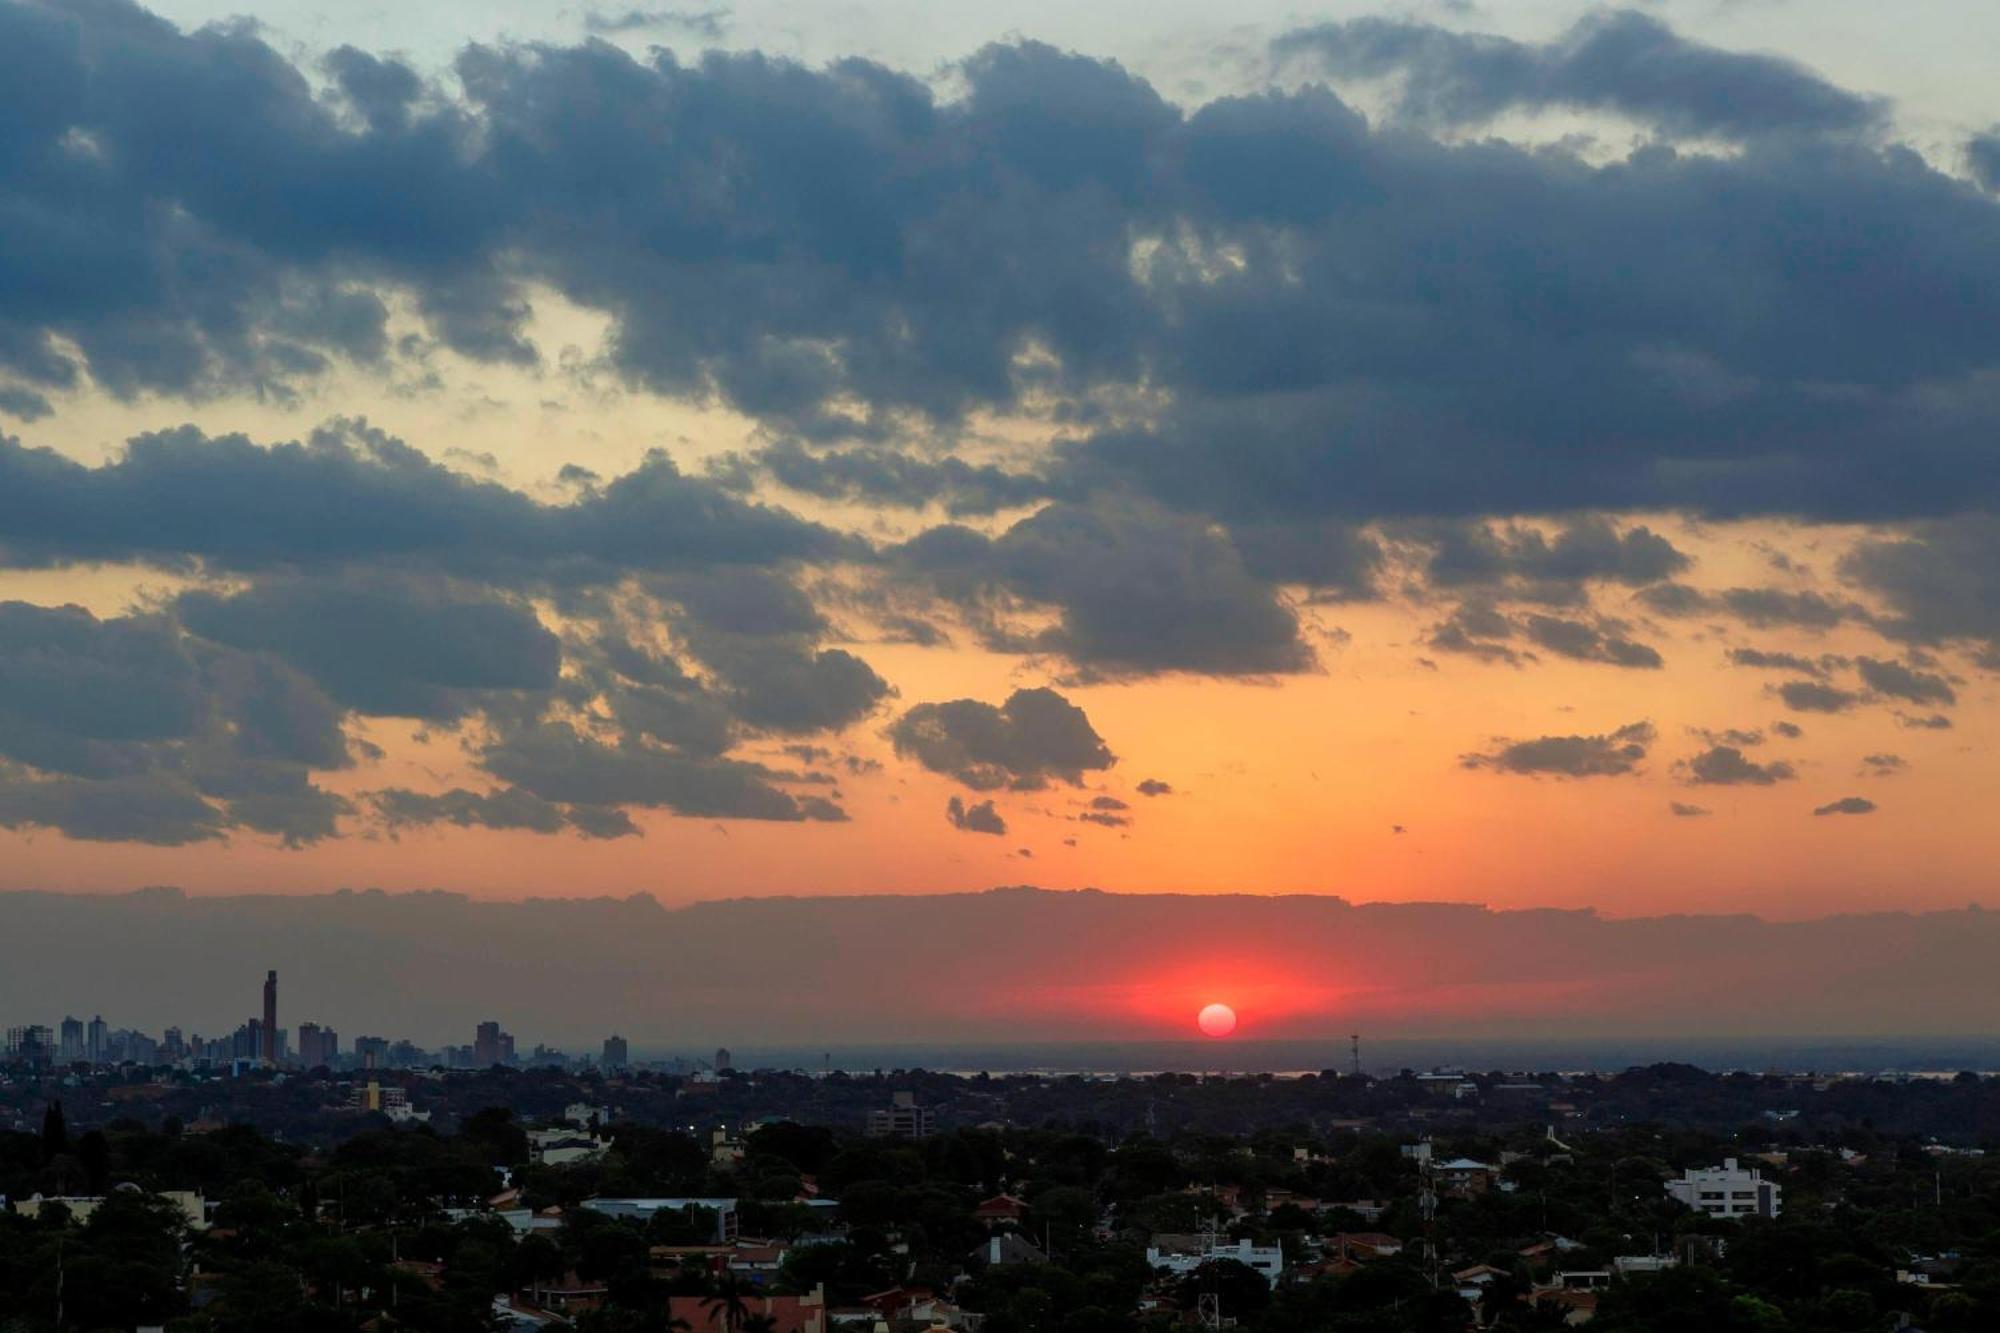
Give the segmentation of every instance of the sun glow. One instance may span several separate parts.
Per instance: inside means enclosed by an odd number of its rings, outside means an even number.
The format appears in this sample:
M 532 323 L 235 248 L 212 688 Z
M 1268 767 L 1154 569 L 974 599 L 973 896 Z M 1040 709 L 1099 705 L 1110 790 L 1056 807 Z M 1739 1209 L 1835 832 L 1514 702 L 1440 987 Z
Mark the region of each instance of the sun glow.
M 1197 1017 L 1198 1026 L 1205 1035 L 1215 1038 L 1226 1037 L 1234 1031 L 1237 1025 L 1237 1015 L 1230 1006 L 1220 1003 L 1210 1003 L 1201 1010 Z

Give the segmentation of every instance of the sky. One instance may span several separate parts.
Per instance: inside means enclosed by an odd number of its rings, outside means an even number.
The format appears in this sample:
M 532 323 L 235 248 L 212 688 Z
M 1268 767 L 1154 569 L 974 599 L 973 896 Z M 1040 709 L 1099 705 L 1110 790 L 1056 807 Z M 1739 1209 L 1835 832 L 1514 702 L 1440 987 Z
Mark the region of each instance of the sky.
M 1778 921 L 1989 902 L 1997 851 L 1988 814 L 2000 639 L 2000 131 L 1984 66 L 2000 16 L 1984 4 L 1730 3 L 1433 5 L 1122 4 L 348 5 L 0 1 L 0 890 L 211 895 L 445 888 L 472 898 L 931 894 L 1009 885 L 1592 909 L 1606 918 L 1747 912 Z

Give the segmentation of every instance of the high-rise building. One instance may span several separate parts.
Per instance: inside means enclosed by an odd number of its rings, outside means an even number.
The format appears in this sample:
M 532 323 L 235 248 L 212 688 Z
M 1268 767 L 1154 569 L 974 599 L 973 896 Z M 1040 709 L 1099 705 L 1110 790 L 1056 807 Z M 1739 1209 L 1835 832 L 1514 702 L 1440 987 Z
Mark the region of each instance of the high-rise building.
M 627 1068 L 629 1064 L 628 1042 L 621 1036 L 614 1034 L 603 1041 L 601 1064 L 605 1069 L 620 1070 Z
M 497 1021 L 488 1020 L 477 1025 L 474 1046 L 474 1063 L 476 1067 L 487 1068 L 500 1062 L 499 1045 L 501 1030 Z
M 275 1067 L 278 1062 L 277 997 L 277 974 L 274 969 L 268 971 L 263 990 L 262 1044 L 259 1055 L 265 1065 Z
M 309 1021 L 299 1025 L 297 1045 L 298 1063 L 307 1070 L 333 1065 L 338 1056 L 338 1037 L 335 1030 Z
M 354 1053 L 358 1065 L 364 1069 L 387 1068 L 388 1061 L 389 1040 L 383 1037 L 362 1035 L 356 1038 L 354 1044 Z
M 731 1051 L 725 1047 L 717 1049 L 714 1062 L 714 1067 L 717 1072 L 730 1071 L 733 1067 L 733 1056 Z
M 89 1023 L 87 1029 L 85 1059 L 94 1064 L 101 1062 L 105 1059 L 109 1029 L 101 1015 L 96 1015 Z
M 182 1030 L 177 1027 L 168 1027 L 163 1034 L 161 1045 L 161 1053 L 170 1060 L 179 1060 L 189 1055 L 189 1046 L 183 1035 Z
M 83 1021 L 72 1016 L 66 1016 L 61 1023 L 58 1057 L 62 1064 L 73 1064 L 85 1060 L 85 1037 Z

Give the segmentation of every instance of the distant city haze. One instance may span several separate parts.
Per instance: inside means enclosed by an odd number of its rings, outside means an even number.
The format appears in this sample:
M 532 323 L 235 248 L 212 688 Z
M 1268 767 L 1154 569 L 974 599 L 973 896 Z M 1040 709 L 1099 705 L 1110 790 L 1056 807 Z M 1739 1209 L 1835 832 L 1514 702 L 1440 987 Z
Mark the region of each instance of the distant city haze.
M 114 1025 L 223 1033 L 257 1014 L 267 969 L 284 979 L 280 1024 L 329 1023 L 342 1033 L 467 1044 L 478 1022 L 497 1019 L 527 1048 L 541 1042 L 589 1052 L 614 1031 L 630 1039 L 634 1054 L 769 1049 L 806 1052 L 911 1046 L 1196 1042 L 1196 1013 L 1209 1002 L 1231 1004 L 1241 1022 L 1235 1036 L 1174 1054 L 1246 1068 L 1257 1043 L 1325 1042 L 1325 1047 L 1268 1048 L 1264 1061 L 1344 1066 L 1350 1031 L 1374 1040 L 1463 1037 L 1518 1043 L 1614 1038 L 1641 1053 L 1648 1040 L 1671 1037 L 1941 1038 L 1987 1031 L 2000 996 L 2000 914 L 1973 909 L 1767 922 L 1749 916 L 1610 919 L 1585 911 L 1499 911 L 1459 904 L 1353 904 L 1335 897 L 1117 894 L 1011 888 L 968 894 L 729 900 L 669 909 L 648 898 L 492 902 L 446 893 L 194 897 L 162 888 L 122 895 L 0 894 L 0 938 L 41 945 L 11 948 L 0 978 L 0 1014 L 16 1024 L 103 1013 Z

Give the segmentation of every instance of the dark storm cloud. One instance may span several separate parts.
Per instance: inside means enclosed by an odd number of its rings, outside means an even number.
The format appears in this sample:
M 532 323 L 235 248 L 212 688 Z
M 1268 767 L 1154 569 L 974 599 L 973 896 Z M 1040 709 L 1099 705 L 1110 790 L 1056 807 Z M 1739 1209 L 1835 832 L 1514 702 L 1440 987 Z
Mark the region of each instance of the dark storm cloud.
M 337 701 L 371 714 L 450 720 L 472 710 L 489 691 L 544 691 L 556 684 L 560 645 L 528 605 L 497 594 L 423 581 L 371 577 L 336 580 L 283 579 L 263 581 L 233 595 L 199 591 L 182 594 L 175 605 L 182 622 L 203 637 L 243 649 L 273 653 L 313 678 Z
M 1907 664 L 1861 656 L 1856 659 L 1856 667 L 1867 686 L 1877 694 L 1917 704 L 1955 704 L 1958 697 L 1950 682 L 1942 675 L 1919 670 Z
M 793 515 L 731 496 L 711 482 L 683 475 L 664 454 L 653 453 L 636 469 L 566 505 L 545 505 L 503 485 L 464 477 L 360 420 L 321 427 L 303 442 L 262 447 L 241 436 L 209 437 L 191 427 L 135 437 L 116 459 L 94 468 L 0 436 L 0 563 L 29 566 L 97 560 L 136 560 L 173 565 L 196 559 L 230 569 L 383 560 L 421 560 L 484 578 L 613 577 L 624 571 L 670 571 L 836 557 L 859 547 Z
M 946 814 L 948 822 L 961 831 L 994 835 L 1005 835 L 1008 826 L 991 800 L 968 805 L 959 796 L 952 796 L 947 803 Z
M 1815 808 L 1812 813 L 1816 816 L 1855 815 L 1863 815 L 1874 812 L 1878 808 L 1875 802 L 1863 797 L 1847 797 Z
M 751 727 L 793 735 L 841 729 L 868 715 L 892 690 L 865 661 L 842 649 L 809 650 L 736 639 L 709 637 L 698 642 L 695 651 L 720 678 L 720 696 L 736 717 Z
M 389 297 L 406 291 L 436 338 L 473 356 L 522 361 L 529 283 L 608 317 L 611 362 L 630 385 L 728 404 L 803 438 L 885 437 L 900 413 L 940 423 L 1033 402 L 1079 430 L 1049 475 L 1058 496 L 1118 487 L 1233 524 L 1666 508 L 1858 518 L 1931 516 L 1996 496 L 1995 408 L 1977 378 L 2000 362 L 2000 213 L 1985 194 L 1899 145 L 1792 132 L 1874 127 L 1876 104 L 1771 58 L 1711 51 L 1631 14 L 1597 19 L 1550 48 L 1480 42 L 1395 24 L 1377 30 L 1417 105 L 1618 107 L 1685 132 L 1758 132 L 1727 156 L 1649 147 L 1602 165 L 1556 150 L 1375 129 L 1323 88 L 1222 99 L 1183 113 L 1121 67 L 1028 44 L 990 48 L 961 63 L 953 101 L 915 78 L 857 59 L 813 70 L 757 54 L 634 57 L 606 43 L 466 48 L 453 76 L 416 94 L 397 62 L 348 51 L 332 61 L 330 96 L 245 25 L 185 33 L 117 0 L 82 6 L 16 2 L 0 11 L 0 364 L 21 388 L 47 394 L 90 380 L 122 393 L 248 386 L 276 394 L 333 361 L 386 362 Z M 1159 405 L 1133 425 L 1098 425 L 1094 393 L 1141 384 Z M 677 523 L 625 527 L 623 559 L 662 558 L 641 539 L 686 541 Z
M 1878 127 L 1885 109 L 1879 100 L 1855 95 L 1782 58 L 1725 51 L 1679 37 L 1660 20 L 1632 9 L 1592 12 L 1555 41 L 1537 45 L 1399 19 L 1368 18 L 1301 29 L 1275 42 L 1279 55 L 1309 57 L 1331 75 L 1360 78 L 1401 77 L 1398 112 L 1407 121 L 1440 128 L 1482 122 L 1512 110 L 1573 109 L 1616 113 L 1646 122 L 1673 134 L 1735 138 L 1791 133 L 1849 133 Z
M 1761 764 L 1747 758 L 1739 747 L 1717 744 L 1685 761 L 1688 782 L 1695 785 L 1752 785 L 1765 786 L 1792 779 L 1796 776 L 1793 766 L 1785 761 L 1777 760 Z
M 79 607 L 44 608 L 19 602 L 0 603 L 0 754 L 46 769 L 99 776 L 141 764 L 140 747 L 146 743 L 189 737 L 198 729 L 206 705 L 199 666 L 171 623 L 161 618 L 101 620 Z
M 1305 670 L 1314 663 L 1294 613 L 1271 584 L 1255 578 L 1231 543 L 1208 525 L 1149 507 L 1051 504 L 992 539 L 963 526 L 936 527 L 899 549 L 896 560 L 974 617 L 995 647 L 1061 653 L 1088 673 L 1112 676 L 1181 671 L 1215 675 L 1254 675 Z M 1011 598 L 1054 607 L 1058 624 L 1025 637 L 1016 635 L 999 618 Z
M 1462 766 L 1515 774 L 1581 778 L 1622 775 L 1635 772 L 1656 736 L 1650 723 L 1638 722 L 1601 735 L 1548 736 L 1522 741 L 1503 741 L 1489 753 L 1472 753 L 1461 756 Z
M 970 698 L 915 706 L 891 727 L 890 737 L 898 754 L 913 758 L 928 769 L 950 776 L 976 791 L 1001 789 L 1030 790 L 1046 786 L 1052 779 L 1077 784 L 1085 772 L 1109 769 L 1117 760 L 1082 710 L 1052 689 L 1018 689 L 999 708 Z

